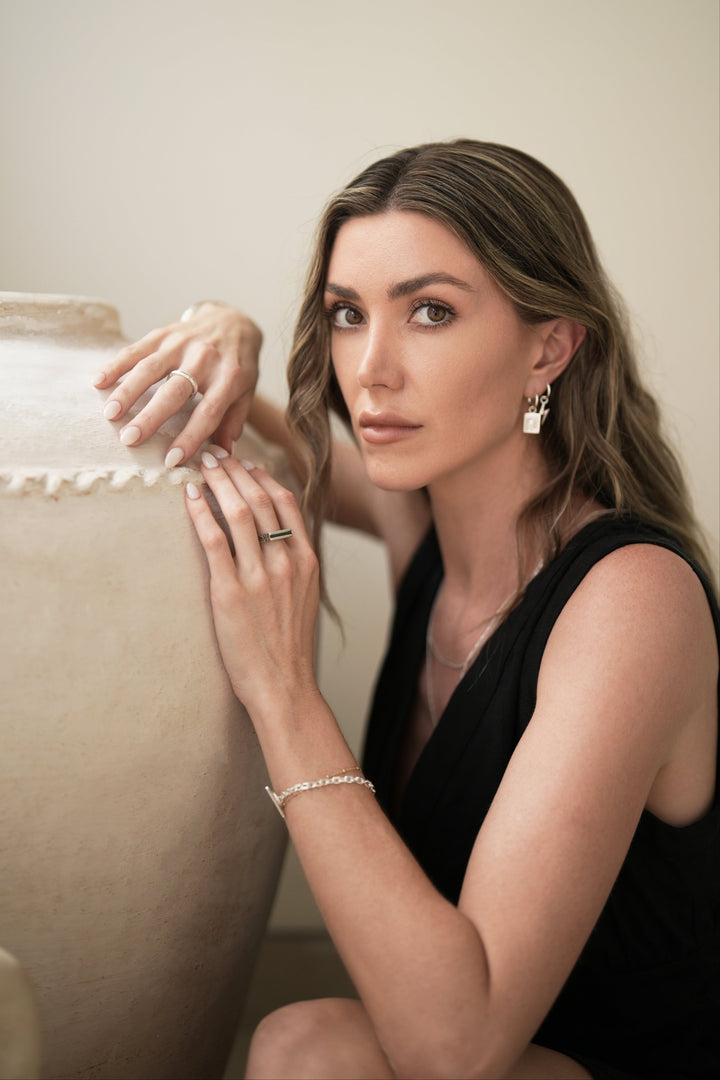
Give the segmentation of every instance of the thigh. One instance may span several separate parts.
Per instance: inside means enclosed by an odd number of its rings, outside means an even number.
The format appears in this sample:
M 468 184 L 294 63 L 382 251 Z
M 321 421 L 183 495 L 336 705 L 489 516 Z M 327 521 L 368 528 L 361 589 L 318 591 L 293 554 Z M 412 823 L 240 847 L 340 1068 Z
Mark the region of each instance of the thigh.
M 294 1003 L 272 1013 L 262 1021 L 256 1030 L 251 1041 L 246 1074 L 247 1080 L 367 1080 L 392 1080 L 394 1074 L 381 1048 L 365 1010 L 359 1000 L 330 998 Z
M 582 1065 L 573 1059 L 561 1053 L 530 1043 L 515 1065 L 507 1071 L 503 1080 L 592 1080 L 592 1074 Z

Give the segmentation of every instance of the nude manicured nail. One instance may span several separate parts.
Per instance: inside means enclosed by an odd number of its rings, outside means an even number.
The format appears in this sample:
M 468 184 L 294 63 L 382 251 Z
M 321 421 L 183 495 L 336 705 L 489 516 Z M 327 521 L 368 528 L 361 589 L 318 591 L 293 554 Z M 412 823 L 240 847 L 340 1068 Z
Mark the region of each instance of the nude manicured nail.
M 178 447 L 173 447 L 167 454 L 164 460 L 164 463 L 167 468 L 172 468 L 178 465 L 183 460 L 184 454 L 183 450 Z
M 191 482 L 186 485 L 186 492 L 189 498 L 195 500 L 200 498 L 200 493 L 196 485 Z
M 221 459 L 225 458 L 229 456 L 228 452 L 222 447 L 214 444 L 209 445 L 209 450 L 216 458 Z
M 135 426 L 128 426 L 120 433 L 120 441 L 125 445 L 131 446 L 138 442 L 142 435 L 141 430 Z
M 218 468 L 218 460 L 209 453 L 205 451 L 201 454 L 201 459 L 206 468 Z
M 250 461 L 246 460 L 241 460 L 241 464 L 246 470 L 250 471 L 256 468 L 256 464 Z
M 105 372 L 100 372 L 94 377 L 92 385 L 95 386 L 100 386 L 106 380 L 106 376 Z
M 112 400 L 107 402 L 103 410 L 104 416 L 107 420 L 113 420 L 119 415 L 123 408 L 118 400 Z

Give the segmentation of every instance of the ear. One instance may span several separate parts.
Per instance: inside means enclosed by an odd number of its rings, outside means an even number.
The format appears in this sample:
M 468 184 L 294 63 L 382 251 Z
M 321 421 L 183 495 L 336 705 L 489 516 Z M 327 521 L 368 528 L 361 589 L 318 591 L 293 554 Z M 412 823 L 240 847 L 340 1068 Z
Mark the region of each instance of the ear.
M 542 342 L 542 352 L 530 369 L 525 391 L 525 397 L 532 397 L 544 391 L 545 387 L 553 382 L 566 368 L 586 337 L 586 328 L 579 323 L 564 317 L 560 317 L 540 324 L 537 328 Z

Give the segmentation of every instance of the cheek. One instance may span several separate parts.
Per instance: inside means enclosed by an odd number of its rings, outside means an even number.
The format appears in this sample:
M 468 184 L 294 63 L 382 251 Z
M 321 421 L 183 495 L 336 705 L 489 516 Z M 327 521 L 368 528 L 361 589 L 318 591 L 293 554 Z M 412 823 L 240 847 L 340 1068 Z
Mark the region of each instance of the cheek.
M 473 430 L 496 430 L 497 434 L 505 433 L 515 425 L 524 401 L 522 394 L 526 377 L 524 366 L 518 362 L 518 354 L 512 349 L 497 347 L 475 350 L 467 355 L 459 376 L 451 380 L 436 380 L 437 404 L 444 403 L 446 407 L 443 411 L 455 417 L 458 428 L 468 430 L 467 425 Z

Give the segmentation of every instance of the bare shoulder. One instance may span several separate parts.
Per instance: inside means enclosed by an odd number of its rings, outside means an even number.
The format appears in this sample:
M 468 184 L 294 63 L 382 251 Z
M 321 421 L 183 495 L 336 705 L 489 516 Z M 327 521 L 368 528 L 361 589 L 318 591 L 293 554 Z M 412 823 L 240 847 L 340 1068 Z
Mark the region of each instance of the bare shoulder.
M 715 748 L 717 737 L 718 645 L 708 599 L 697 575 L 681 557 L 659 545 L 637 544 L 618 549 L 598 562 L 574 592 L 557 621 L 548 640 L 538 680 L 538 700 L 553 708 L 570 709 L 583 714 L 592 724 L 596 739 L 612 733 L 627 747 L 629 740 L 636 746 L 639 756 L 655 760 L 655 775 L 646 805 L 674 824 L 693 820 L 711 800 L 715 782 Z
M 663 683 L 672 671 L 697 674 L 702 667 L 717 670 L 717 643 L 709 603 L 701 582 L 687 562 L 675 553 L 659 545 L 633 544 L 618 549 L 603 558 L 591 569 L 570 598 L 557 621 L 548 642 L 547 660 L 573 655 L 574 666 L 591 656 L 595 662 L 602 659 L 608 665 L 605 674 L 612 681 L 614 672 L 627 672 L 628 665 L 636 661 L 647 675 L 655 668 Z
M 624 625 L 638 627 L 638 620 L 647 621 L 646 631 L 660 639 L 668 641 L 690 634 L 696 645 L 700 636 L 713 643 L 715 637 L 709 603 L 702 584 L 697 575 L 686 561 L 670 549 L 654 544 L 639 543 L 624 546 L 610 553 L 596 563 L 575 591 L 562 616 L 566 622 L 599 620 L 602 628 L 608 619 L 620 631 Z
M 704 590 L 697 575 L 687 561 L 672 550 L 658 543 L 630 543 L 618 548 L 599 560 L 588 574 L 588 578 L 604 576 L 607 580 L 624 578 L 629 579 L 642 578 L 647 586 L 656 580 L 676 584 L 680 587 L 685 586 L 704 598 Z

